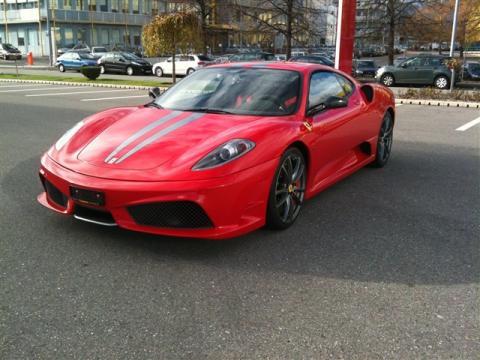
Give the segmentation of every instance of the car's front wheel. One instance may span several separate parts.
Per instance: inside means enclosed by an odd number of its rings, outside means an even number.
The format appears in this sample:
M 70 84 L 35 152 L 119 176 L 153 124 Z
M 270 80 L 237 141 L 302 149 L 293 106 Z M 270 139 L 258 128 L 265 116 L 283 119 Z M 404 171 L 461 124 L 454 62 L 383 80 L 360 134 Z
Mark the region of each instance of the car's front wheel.
M 105 73 L 105 66 L 104 65 L 100 65 L 100 73 L 103 74 Z
M 393 118 L 390 112 L 387 112 L 384 117 L 377 141 L 376 154 L 375 161 L 371 164 L 375 167 L 384 167 L 387 163 L 390 157 L 393 141 L 393 127 L 394 125 Z
M 380 80 L 382 84 L 389 87 L 394 85 L 395 84 L 395 80 L 393 75 L 388 73 L 383 75 L 382 76 Z
M 134 69 L 130 66 L 129 65 L 126 69 L 126 71 L 127 75 L 132 76 L 134 73 Z
M 267 225 L 272 228 L 277 229 L 285 229 L 292 225 L 298 216 L 302 206 L 304 199 L 306 184 L 306 175 L 307 169 L 305 159 L 302 153 L 298 148 L 292 147 L 285 152 L 281 158 L 280 162 L 273 179 L 270 191 L 267 212 Z
M 158 77 L 163 77 L 163 71 L 161 67 L 157 67 L 155 70 L 155 75 Z
M 448 88 L 449 84 L 449 79 L 444 75 L 440 75 L 435 78 L 434 85 L 439 89 L 444 89 Z
M 59 71 L 61 72 L 65 72 L 65 66 L 62 64 L 60 64 L 59 67 Z

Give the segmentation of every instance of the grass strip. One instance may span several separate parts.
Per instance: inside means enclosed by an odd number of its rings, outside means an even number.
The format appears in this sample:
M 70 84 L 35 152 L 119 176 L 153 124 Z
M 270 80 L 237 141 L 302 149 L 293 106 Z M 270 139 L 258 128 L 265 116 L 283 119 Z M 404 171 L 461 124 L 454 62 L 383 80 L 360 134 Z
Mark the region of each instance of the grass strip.
M 137 80 L 130 80 L 106 78 L 101 77 L 95 80 L 90 80 L 86 78 L 49 75 L 33 75 L 21 74 L 18 76 L 15 74 L 0 74 L 0 79 L 30 80 L 49 81 L 68 82 L 81 83 L 101 85 L 101 84 L 116 85 L 138 86 L 157 87 L 169 87 L 173 84 L 169 83 L 162 82 L 151 80 L 153 81 Z

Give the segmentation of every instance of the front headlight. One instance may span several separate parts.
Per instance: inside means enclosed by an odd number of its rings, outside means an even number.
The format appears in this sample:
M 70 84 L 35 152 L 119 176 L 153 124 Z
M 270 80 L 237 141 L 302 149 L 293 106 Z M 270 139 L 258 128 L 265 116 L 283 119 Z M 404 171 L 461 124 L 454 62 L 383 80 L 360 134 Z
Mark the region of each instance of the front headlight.
M 198 162 L 191 170 L 203 170 L 217 167 L 225 164 L 245 154 L 251 150 L 255 147 L 255 143 L 249 140 L 243 139 L 233 139 L 222 145 L 207 155 Z
M 55 147 L 58 152 L 72 137 L 73 137 L 84 124 L 84 121 L 81 121 L 78 123 L 64 134 L 55 144 Z

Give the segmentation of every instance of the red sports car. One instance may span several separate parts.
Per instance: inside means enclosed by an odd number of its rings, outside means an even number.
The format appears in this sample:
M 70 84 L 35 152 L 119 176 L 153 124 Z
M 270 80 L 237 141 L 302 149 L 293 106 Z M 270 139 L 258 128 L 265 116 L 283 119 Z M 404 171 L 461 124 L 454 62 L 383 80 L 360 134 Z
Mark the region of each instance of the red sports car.
M 45 191 L 38 196 L 39 202 L 51 210 L 93 223 L 164 235 L 218 239 L 240 235 L 266 225 L 279 229 L 287 228 L 296 220 L 304 201 L 353 172 L 370 163 L 378 167 L 384 166 L 390 157 L 395 114 L 394 97 L 390 90 L 378 84 L 361 84 L 348 75 L 325 66 L 301 63 L 272 62 L 268 63 L 247 63 L 212 66 L 191 74 L 159 97 L 158 91 L 150 91 L 154 101 L 142 106 L 110 109 L 84 119 L 61 137 L 41 159 L 40 176 Z

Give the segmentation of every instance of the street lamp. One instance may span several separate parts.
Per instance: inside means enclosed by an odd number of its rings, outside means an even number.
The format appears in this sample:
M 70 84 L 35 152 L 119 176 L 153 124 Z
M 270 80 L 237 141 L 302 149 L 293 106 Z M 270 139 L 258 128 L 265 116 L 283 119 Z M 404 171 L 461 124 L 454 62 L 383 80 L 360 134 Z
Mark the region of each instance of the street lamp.
M 458 15 L 458 11 L 460 0 L 456 0 L 455 2 L 454 15 L 453 20 L 451 37 L 450 52 L 450 56 L 452 59 L 454 55 L 454 51 L 456 32 L 456 28 Z M 453 65 L 451 71 L 452 72 L 450 84 L 450 91 L 452 91 L 454 87 L 455 77 L 455 69 Z

